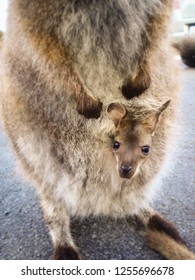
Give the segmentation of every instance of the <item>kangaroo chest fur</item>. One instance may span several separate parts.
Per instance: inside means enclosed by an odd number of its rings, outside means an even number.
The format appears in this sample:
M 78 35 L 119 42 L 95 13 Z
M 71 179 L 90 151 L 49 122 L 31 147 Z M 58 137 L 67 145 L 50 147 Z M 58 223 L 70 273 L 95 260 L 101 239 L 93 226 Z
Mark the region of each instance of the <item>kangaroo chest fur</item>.
M 136 1 L 115 1 L 111 0 L 107 1 L 68 1 L 60 0 L 55 3 L 48 1 L 47 13 L 44 12 L 46 8 L 44 2 L 37 0 L 34 5 L 28 1 L 18 1 L 18 5 L 12 5 L 19 15 L 17 24 L 14 19 L 10 19 L 17 28 L 20 24 L 20 18 L 24 19 L 26 25 L 21 27 L 24 31 L 23 34 L 28 33 L 33 34 L 35 29 L 39 35 L 40 40 L 49 34 L 58 38 L 60 42 L 68 51 L 77 69 L 85 84 L 95 96 L 99 97 L 102 101 L 107 103 L 121 95 L 121 87 L 124 80 L 135 71 L 145 47 L 144 43 L 148 38 L 148 30 L 150 23 L 150 19 L 153 14 L 160 12 L 161 6 L 161 2 L 157 0 L 152 0 L 144 1 L 140 0 Z M 32 63 L 36 65 L 36 59 L 41 60 L 41 55 L 37 53 L 37 58 L 35 58 L 35 49 L 31 49 L 28 42 L 28 55 L 27 61 L 33 57 Z M 38 65 L 38 69 L 39 73 L 47 71 L 47 66 L 43 62 Z M 37 17 L 36 9 L 33 7 L 36 4 L 41 16 Z M 24 49 L 25 57 L 27 56 L 27 52 L 24 44 Z M 50 68 L 47 75 L 52 76 Z M 19 44 L 20 48 L 23 48 L 23 44 Z M 28 13 L 24 12 L 28 9 Z M 55 78 L 51 77 L 51 81 Z
M 61 35 L 63 43 L 70 48 L 79 72 L 88 88 L 97 96 L 102 100 L 106 102 L 110 102 L 110 96 L 114 99 L 121 95 L 121 87 L 124 80 L 135 71 L 138 64 L 144 48 L 144 42 L 148 35 L 148 26 L 151 15 L 161 10 L 161 4 L 157 0 L 148 1 L 141 1 L 136 1 L 89 1 L 88 5 L 83 1 L 74 3 L 67 3 L 66 8 L 63 13 L 62 17 L 62 21 L 57 31 Z

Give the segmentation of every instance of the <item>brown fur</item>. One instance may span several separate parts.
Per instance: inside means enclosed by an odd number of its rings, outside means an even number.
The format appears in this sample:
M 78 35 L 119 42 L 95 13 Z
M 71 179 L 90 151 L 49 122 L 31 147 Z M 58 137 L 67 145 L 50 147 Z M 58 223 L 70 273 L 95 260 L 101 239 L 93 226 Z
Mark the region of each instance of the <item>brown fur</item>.
M 148 230 L 146 236 L 145 234 L 146 241 L 149 246 L 163 255 L 168 259 L 177 260 L 195 260 L 195 254 L 192 252 L 184 245 L 175 241 L 173 238 L 171 238 L 166 234 L 165 233 L 153 230 Z
M 141 58 L 136 71 L 133 76 L 127 79 L 122 88 L 122 92 L 125 97 L 129 99 L 133 97 L 138 96 L 150 87 L 151 82 L 152 54 L 155 49 L 159 47 L 159 44 L 167 30 L 167 23 L 170 19 L 170 12 L 172 8 L 173 2 L 172 0 L 164 0 L 159 3 L 160 7 L 159 11 L 151 16 L 148 22 L 147 31 L 148 35 L 143 38 L 143 42 L 145 42 L 145 45 L 143 45 L 142 57 Z
M 138 173 L 141 166 L 147 159 L 152 149 L 152 139 L 160 121 L 161 113 L 167 108 L 171 101 L 168 101 L 160 107 L 157 111 L 152 113 L 148 116 L 146 116 L 138 121 L 133 118 L 129 113 L 127 108 L 123 105 L 118 103 L 111 103 L 107 109 L 107 113 L 110 118 L 114 123 L 116 127 L 116 132 L 113 136 L 113 152 L 116 158 L 119 177 L 120 176 L 123 178 L 132 179 Z M 143 152 L 146 148 L 149 152 Z
M 190 67 L 195 67 L 195 40 L 193 35 L 189 35 L 179 42 L 175 43 L 173 43 L 173 46 L 178 50 L 180 55 L 181 55 L 181 60 L 182 58 L 183 63 Z
M 87 118 L 98 118 L 102 109 L 102 104 L 99 100 L 94 98 L 85 87 L 84 83 L 79 75 L 76 70 L 72 60 L 68 53 L 68 50 L 64 49 L 60 44 L 55 38 L 50 38 L 45 36 L 45 38 L 38 38 L 32 34 L 30 34 L 30 39 L 34 48 L 39 50 L 41 56 L 52 65 L 58 65 L 58 74 L 60 70 L 64 74 L 63 78 L 64 84 L 63 86 L 65 87 L 68 94 L 72 95 L 75 100 L 77 104 L 77 109 L 78 113 L 82 114 Z
M 53 258 L 55 260 L 79 260 L 80 258 L 77 251 L 76 251 L 71 247 L 62 247 L 60 246 L 56 248 L 55 251 Z
M 155 214 L 149 207 L 150 190 L 163 168 L 174 133 L 174 126 L 177 120 L 178 101 L 176 72 L 168 39 L 165 30 L 169 24 L 162 19 L 171 15 L 170 1 L 158 0 L 109 1 L 29 0 L 11 0 L 9 9 L 8 26 L 1 53 L 1 111 L 5 129 L 11 141 L 17 157 L 25 174 L 36 186 L 45 218 L 53 241 L 55 258 L 80 258 L 70 232 L 70 218 L 94 215 L 109 215 L 115 218 L 122 217 L 136 216 L 141 220 L 149 234 L 156 234 L 156 240 L 151 247 L 163 252 L 160 247 L 168 237 L 172 245 L 177 247 L 178 243 L 166 234 L 148 228 L 149 219 Z M 113 150 L 113 140 L 117 137 L 124 141 L 122 157 L 128 163 L 137 163 L 133 176 L 120 177 L 116 168 L 117 153 Z M 121 90 L 123 83 L 133 77 L 136 82 L 134 88 L 144 87 L 140 80 L 145 80 L 148 88 L 143 94 L 129 100 L 123 97 Z M 142 146 L 146 144 L 152 146 L 152 152 L 146 156 L 141 154 L 140 141 Z M 120 104 L 124 118 L 111 104 Z M 164 256 L 171 256 L 169 251 L 173 249 L 169 246 Z M 162 18 L 156 17 L 163 11 Z M 171 100 L 170 106 L 166 106 L 168 100 Z M 183 257 L 179 251 L 178 258 Z M 147 74 L 142 76 L 141 70 Z
M 0 49 L 2 45 L 3 32 L 1 31 L 0 31 Z
M 169 236 L 177 242 L 185 245 L 185 243 L 183 239 L 181 237 L 178 232 L 172 224 L 168 222 L 164 219 L 158 215 L 154 215 L 150 218 L 149 222 L 149 226 L 148 224 L 150 230 L 156 231 L 163 232 Z

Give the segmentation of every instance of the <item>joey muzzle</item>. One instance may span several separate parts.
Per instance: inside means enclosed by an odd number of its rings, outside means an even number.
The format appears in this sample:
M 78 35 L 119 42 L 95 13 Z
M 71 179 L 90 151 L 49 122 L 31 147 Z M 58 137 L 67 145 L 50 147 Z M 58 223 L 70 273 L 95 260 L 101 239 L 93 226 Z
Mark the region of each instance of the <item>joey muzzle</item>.
M 131 179 L 133 177 L 135 169 L 131 164 L 121 164 L 118 168 L 118 172 L 120 177 L 122 178 Z

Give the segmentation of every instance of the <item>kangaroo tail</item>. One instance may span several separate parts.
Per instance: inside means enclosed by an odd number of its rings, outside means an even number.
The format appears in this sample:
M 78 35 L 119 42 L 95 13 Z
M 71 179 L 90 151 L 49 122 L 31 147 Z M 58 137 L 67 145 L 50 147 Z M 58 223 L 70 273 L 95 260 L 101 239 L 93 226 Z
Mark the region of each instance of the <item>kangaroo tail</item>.
M 175 228 L 171 223 L 167 221 L 159 215 L 155 214 L 150 217 L 149 220 L 146 231 L 145 236 L 146 241 L 149 246 L 150 247 L 155 250 L 159 252 L 168 259 L 175 260 L 195 260 L 195 254 L 189 249 L 188 248 L 184 241 Z

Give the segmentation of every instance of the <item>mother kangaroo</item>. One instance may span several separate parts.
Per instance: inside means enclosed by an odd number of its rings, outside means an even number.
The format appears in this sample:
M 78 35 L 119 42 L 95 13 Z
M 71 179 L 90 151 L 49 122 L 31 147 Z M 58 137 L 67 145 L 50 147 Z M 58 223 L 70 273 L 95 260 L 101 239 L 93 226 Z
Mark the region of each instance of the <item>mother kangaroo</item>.
M 149 206 L 149 198 L 150 190 L 163 165 L 174 134 L 174 124 L 176 120 L 177 96 L 177 86 L 168 38 L 168 29 L 172 8 L 172 0 L 110 0 L 104 1 L 90 0 L 10 0 L 7 30 L 1 51 L 1 111 L 5 128 L 17 157 L 28 178 L 36 185 L 43 211 L 54 245 L 54 259 L 79 259 L 80 255 L 70 232 L 70 218 L 94 215 L 106 215 L 114 217 L 124 217 L 135 216 L 142 222 L 145 238 L 150 247 L 162 253 L 168 259 L 194 259 L 194 255 L 186 246 L 176 229 Z

